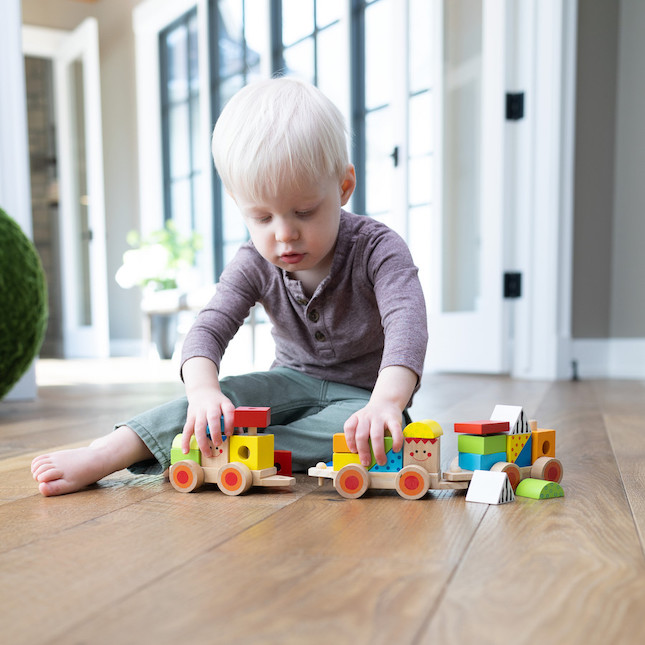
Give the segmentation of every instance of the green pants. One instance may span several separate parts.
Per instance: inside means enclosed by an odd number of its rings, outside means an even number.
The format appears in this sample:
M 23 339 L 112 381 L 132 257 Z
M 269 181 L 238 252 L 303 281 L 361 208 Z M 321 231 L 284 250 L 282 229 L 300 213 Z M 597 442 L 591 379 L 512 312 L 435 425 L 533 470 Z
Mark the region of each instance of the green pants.
M 235 406 L 271 406 L 271 425 L 265 431 L 275 435 L 275 449 L 291 450 L 294 471 L 303 471 L 321 461 L 330 461 L 332 454 L 332 437 L 334 433 L 342 432 L 344 423 L 353 413 L 365 406 L 372 394 L 369 390 L 317 379 L 291 369 L 278 367 L 269 371 L 222 378 L 221 389 Z M 135 431 L 152 453 L 155 460 L 135 464 L 129 469 L 135 473 L 155 474 L 163 472 L 170 464 L 171 445 L 174 437 L 183 430 L 187 413 L 187 401 L 185 397 L 153 409 L 117 426 L 127 425 Z

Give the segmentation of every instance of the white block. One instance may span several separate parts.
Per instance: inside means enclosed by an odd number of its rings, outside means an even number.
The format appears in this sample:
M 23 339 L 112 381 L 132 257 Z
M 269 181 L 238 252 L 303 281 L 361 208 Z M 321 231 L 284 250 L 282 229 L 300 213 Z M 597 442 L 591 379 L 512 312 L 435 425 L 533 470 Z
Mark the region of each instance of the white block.
M 507 422 L 510 424 L 510 430 L 509 434 L 523 434 L 531 432 L 529 424 L 521 406 L 496 405 L 492 414 L 489 420 Z
M 472 502 L 492 504 L 503 504 L 514 500 L 514 493 L 506 472 L 475 470 L 466 495 L 466 501 Z

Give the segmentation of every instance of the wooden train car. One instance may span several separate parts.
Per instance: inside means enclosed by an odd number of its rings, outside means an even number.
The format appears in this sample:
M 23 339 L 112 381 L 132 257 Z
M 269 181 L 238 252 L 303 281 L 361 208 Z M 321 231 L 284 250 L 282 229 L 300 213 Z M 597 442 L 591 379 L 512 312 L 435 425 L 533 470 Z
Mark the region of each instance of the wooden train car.
M 274 451 L 274 434 L 257 434 L 257 428 L 267 428 L 270 424 L 270 407 L 239 407 L 235 409 L 234 424 L 236 428 L 247 428 L 246 432 L 228 437 L 218 446 L 211 445 L 215 456 L 206 458 L 198 448 L 195 436 L 191 437 L 190 451 L 186 456 L 181 449 L 181 433 L 175 437 L 171 452 L 170 482 L 177 491 L 187 493 L 198 489 L 205 483 L 215 483 L 222 492 L 231 496 L 243 494 L 253 486 L 268 487 L 292 487 L 296 481 L 291 475 L 291 454 L 287 451 Z

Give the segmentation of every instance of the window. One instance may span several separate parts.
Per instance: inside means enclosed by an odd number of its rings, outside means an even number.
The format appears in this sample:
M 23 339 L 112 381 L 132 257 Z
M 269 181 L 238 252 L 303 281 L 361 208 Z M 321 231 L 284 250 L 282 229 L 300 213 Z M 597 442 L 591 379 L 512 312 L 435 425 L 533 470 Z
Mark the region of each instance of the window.
M 222 108 L 236 92 L 250 82 L 262 77 L 268 52 L 269 37 L 264 0 L 219 0 L 211 13 L 211 34 L 217 34 L 217 38 L 211 37 L 211 42 L 217 42 L 218 46 L 212 50 L 212 68 L 211 91 L 212 119 L 213 124 Z M 217 277 L 247 237 L 247 231 L 232 199 L 223 189 L 218 178 L 213 174 L 215 214 L 214 240 L 215 254 L 215 271 Z
M 200 98 L 197 29 L 197 10 L 193 9 L 160 33 L 159 40 L 160 50 L 163 165 L 164 207 L 164 220 L 173 220 L 181 232 L 188 233 L 196 229 L 196 215 L 199 209 L 200 183 L 205 180 L 199 153 L 200 121 Z

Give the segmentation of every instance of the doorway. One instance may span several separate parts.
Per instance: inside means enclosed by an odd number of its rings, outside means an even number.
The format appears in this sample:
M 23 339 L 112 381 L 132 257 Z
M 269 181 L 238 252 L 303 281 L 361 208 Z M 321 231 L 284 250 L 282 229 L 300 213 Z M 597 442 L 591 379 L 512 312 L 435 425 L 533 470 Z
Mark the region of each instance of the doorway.
M 96 358 L 109 356 L 109 343 L 102 137 L 97 21 L 89 18 L 71 32 L 24 26 L 23 33 L 32 178 L 34 234 L 36 245 L 41 254 L 49 285 L 52 317 L 43 354 L 67 358 Z

